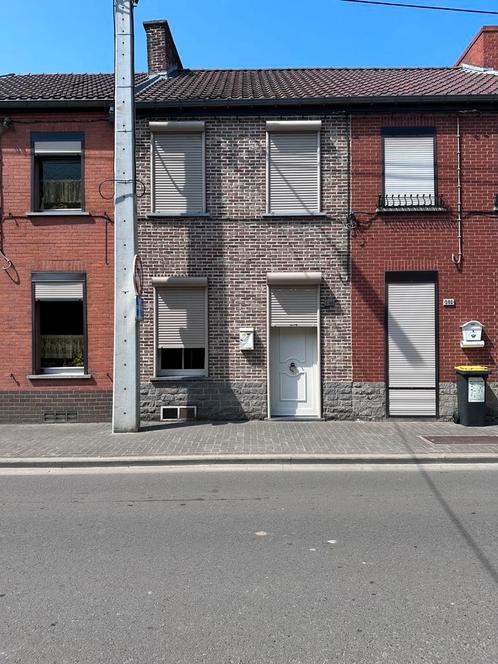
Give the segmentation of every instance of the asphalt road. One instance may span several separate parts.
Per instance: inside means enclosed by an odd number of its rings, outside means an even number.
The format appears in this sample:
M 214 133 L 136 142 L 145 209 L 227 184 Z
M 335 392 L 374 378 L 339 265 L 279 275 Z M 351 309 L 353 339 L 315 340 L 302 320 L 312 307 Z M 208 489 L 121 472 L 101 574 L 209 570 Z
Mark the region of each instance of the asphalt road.
M 239 664 L 411 663 L 492 664 L 498 661 L 498 551 L 498 470 L 445 471 L 219 472 L 193 472 L 0 476 L 0 663 L 176 663 Z

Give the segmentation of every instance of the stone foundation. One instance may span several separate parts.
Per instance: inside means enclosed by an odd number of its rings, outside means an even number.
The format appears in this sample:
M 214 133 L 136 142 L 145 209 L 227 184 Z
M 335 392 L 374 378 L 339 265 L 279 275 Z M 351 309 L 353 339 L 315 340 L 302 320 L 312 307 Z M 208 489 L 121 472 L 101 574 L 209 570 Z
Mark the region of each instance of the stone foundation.
M 352 382 L 352 409 L 354 419 L 365 420 L 382 420 L 386 418 L 386 390 L 384 382 Z
M 351 381 L 343 381 L 341 382 L 335 382 L 323 383 L 322 390 L 323 417 L 328 420 L 329 419 L 345 420 L 352 419 L 352 385 Z
M 81 422 L 85 423 L 110 421 L 112 417 L 112 390 L 70 391 L 32 391 L 12 391 L 0 392 L 0 423 L 24 423 Z
M 229 420 L 264 419 L 267 413 L 266 392 L 266 382 L 229 382 L 206 380 L 187 381 L 167 381 L 142 384 L 141 389 L 141 419 L 145 421 L 160 419 L 160 406 L 187 405 L 197 405 L 197 418 L 203 420 Z

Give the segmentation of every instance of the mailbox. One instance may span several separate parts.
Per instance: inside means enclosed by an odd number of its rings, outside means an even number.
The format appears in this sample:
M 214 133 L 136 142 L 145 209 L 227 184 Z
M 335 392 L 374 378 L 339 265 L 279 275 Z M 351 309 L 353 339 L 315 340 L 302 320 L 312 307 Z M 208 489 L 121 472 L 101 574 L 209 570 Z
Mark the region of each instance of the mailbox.
M 460 344 L 462 348 L 483 347 L 484 345 L 484 340 L 482 340 L 482 333 L 484 326 L 479 321 L 471 320 L 462 325 L 461 324 L 462 338 Z
M 240 350 L 246 351 L 250 351 L 254 350 L 254 328 L 250 327 L 245 328 L 239 328 L 239 344 Z

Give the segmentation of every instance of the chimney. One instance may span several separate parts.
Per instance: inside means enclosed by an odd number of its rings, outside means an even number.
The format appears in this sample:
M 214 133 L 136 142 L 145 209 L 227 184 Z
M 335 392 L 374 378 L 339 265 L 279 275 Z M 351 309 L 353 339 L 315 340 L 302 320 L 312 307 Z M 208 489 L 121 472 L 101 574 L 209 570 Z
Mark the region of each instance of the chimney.
M 147 44 L 148 74 L 151 75 L 161 73 L 166 73 L 183 69 L 182 63 L 174 41 L 167 20 L 153 20 L 142 23 L 146 32 Z
M 455 66 L 466 65 L 476 66 L 481 68 L 498 70 L 498 25 L 483 26 L 457 62 Z

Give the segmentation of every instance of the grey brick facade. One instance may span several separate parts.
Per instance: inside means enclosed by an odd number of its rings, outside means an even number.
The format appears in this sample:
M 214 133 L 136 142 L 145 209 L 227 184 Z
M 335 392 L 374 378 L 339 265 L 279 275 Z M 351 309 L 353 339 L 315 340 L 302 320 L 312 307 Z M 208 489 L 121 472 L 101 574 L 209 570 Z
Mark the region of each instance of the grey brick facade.
M 326 115 L 289 116 L 259 115 L 168 116 L 140 117 L 137 122 L 137 176 L 145 186 L 145 194 L 139 201 L 139 250 L 144 259 L 146 283 L 145 296 L 145 319 L 141 327 L 142 418 L 157 419 L 161 404 L 190 402 L 198 406 L 198 413 L 214 418 L 266 418 L 267 360 L 267 272 L 322 271 L 321 300 L 321 368 L 323 415 L 328 418 L 352 417 L 351 400 L 343 395 L 351 391 L 351 320 L 348 239 L 345 223 L 348 211 L 348 128 L 345 114 L 331 113 Z M 209 310 L 209 375 L 206 379 L 150 381 L 154 371 L 154 323 L 152 278 L 163 276 L 208 277 Z M 205 120 L 207 217 L 150 218 L 150 141 L 149 120 L 180 120 Z M 322 120 L 321 141 L 321 205 L 324 216 L 267 219 L 264 215 L 266 210 L 266 121 L 270 119 L 318 119 Z M 238 329 L 253 325 L 256 333 L 255 351 L 239 351 Z

